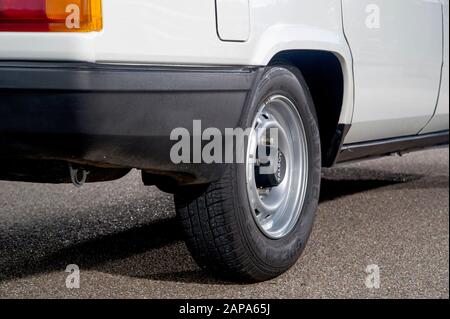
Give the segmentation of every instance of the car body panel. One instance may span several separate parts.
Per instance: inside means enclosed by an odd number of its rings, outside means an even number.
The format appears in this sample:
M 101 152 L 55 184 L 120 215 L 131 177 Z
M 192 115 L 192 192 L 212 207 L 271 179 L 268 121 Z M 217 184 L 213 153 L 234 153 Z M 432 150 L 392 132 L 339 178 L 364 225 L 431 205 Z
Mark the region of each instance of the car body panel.
M 417 134 L 430 119 L 434 111 L 439 90 L 442 61 L 442 5 L 440 1 L 417 0 L 343 0 L 344 27 L 353 55 L 355 82 L 355 106 L 351 128 L 346 139 L 346 143 L 352 143 Z
M 443 52 L 443 63 L 441 79 L 441 87 L 438 101 L 434 116 L 421 133 L 429 133 L 442 130 L 448 130 L 449 126 L 449 0 L 443 0 L 443 39 L 444 43 Z

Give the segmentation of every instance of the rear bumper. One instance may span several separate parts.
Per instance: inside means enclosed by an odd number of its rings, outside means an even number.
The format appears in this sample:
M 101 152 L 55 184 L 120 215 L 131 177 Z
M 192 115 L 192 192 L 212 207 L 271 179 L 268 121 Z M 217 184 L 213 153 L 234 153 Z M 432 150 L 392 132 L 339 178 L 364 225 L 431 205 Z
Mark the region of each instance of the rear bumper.
M 170 141 L 170 134 L 174 128 L 182 127 L 192 131 L 192 120 L 202 120 L 202 128 L 215 127 L 221 129 L 238 127 L 247 98 L 260 72 L 258 68 L 235 67 L 219 68 L 119 66 L 82 63 L 4 62 L 0 64 L 0 158 L 11 158 L 67 161 L 104 167 L 136 168 L 156 174 L 172 175 L 188 183 L 199 183 L 208 182 L 219 178 L 223 169 L 221 165 L 173 164 L 170 158 L 170 150 L 175 141 Z

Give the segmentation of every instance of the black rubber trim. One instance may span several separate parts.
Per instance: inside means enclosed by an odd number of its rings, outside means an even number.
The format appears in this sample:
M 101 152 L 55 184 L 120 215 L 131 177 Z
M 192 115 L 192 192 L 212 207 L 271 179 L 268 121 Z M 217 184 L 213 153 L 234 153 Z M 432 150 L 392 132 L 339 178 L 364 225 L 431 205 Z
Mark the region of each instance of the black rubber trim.
M 169 140 L 173 128 L 185 128 L 191 131 L 193 120 L 202 120 L 202 128 L 215 127 L 221 130 L 239 127 L 242 113 L 247 103 L 248 97 L 263 69 L 251 67 L 184 67 L 111 65 L 84 63 L 54 62 L 0 62 L 0 158 L 10 158 L 64 161 L 102 167 L 127 168 L 138 168 L 150 173 L 173 177 L 181 183 L 206 183 L 220 178 L 224 165 L 185 164 L 177 165 L 170 161 L 170 148 L 177 142 Z
M 432 147 L 444 146 L 449 144 L 449 131 L 442 131 L 428 134 L 386 139 L 362 143 L 348 144 L 343 146 L 335 163 L 342 163 L 357 160 L 368 159 L 390 155 L 396 153 L 405 153 Z
M 242 91 L 249 90 L 252 86 L 254 74 L 257 68 L 245 67 L 176 67 L 154 66 L 143 66 L 104 64 L 57 62 L 0 62 L 0 89 L 64 90 L 89 91 L 124 91 L 137 92 L 158 91 L 162 92 L 183 91 Z
M 343 147 L 344 141 L 351 127 L 351 124 L 339 124 L 333 137 L 330 147 L 327 152 L 323 156 L 322 162 L 324 167 L 331 167 L 335 164 L 339 154 Z

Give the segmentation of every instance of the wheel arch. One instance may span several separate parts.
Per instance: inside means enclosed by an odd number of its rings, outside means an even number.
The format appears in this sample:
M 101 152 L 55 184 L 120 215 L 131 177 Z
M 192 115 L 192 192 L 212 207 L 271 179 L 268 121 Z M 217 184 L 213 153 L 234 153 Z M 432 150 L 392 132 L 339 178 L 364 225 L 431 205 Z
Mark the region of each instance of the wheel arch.
M 350 83 L 350 77 L 347 71 L 347 66 L 344 58 L 334 52 L 322 50 L 287 50 L 277 53 L 271 60 L 269 65 L 280 64 L 286 64 L 294 66 L 300 70 L 308 87 L 312 97 L 318 117 L 322 146 L 322 152 L 323 156 L 322 165 L 327 168 L 334 165 L 337 155 L 350 126 L 353 109 L 353 87 Z

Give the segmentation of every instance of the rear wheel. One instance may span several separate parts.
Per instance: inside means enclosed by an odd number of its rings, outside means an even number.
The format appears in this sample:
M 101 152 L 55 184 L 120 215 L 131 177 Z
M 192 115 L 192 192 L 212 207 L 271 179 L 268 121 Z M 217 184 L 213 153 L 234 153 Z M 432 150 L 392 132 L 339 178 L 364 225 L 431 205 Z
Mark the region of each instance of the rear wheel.
M 286 66 L 274 66 L 267 69 L 253 95 L 252 103 L 244 116 L 242 127 L 249 127 L 253 129 L 244 149 L 235 152 L 245 152 L 245 164 L 234 164 L 228 166 L 222 179 L 207 186 L 185 189 L 175 196 L 177 211 L 185 232 L 187 245 L 197 263 L 203 268 L 228 279 L 250 281 L 264 281 L 280 275 L 291 267 L 301 255 L 311 231 L 319 198 L 321 165 L 320 138 L 315 110 L 307 87 L 298 69 Z

